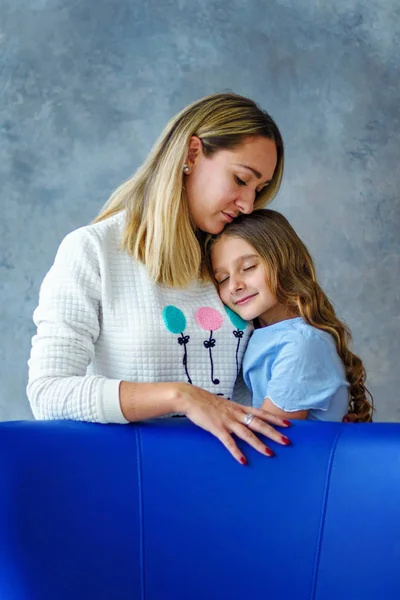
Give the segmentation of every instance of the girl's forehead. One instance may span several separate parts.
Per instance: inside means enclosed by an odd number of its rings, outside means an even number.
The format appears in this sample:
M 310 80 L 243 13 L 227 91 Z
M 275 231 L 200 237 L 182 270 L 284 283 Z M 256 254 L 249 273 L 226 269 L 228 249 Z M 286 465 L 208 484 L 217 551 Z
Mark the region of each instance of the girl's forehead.
M 222 261 L 234 262 L 242 259 L 246 259 L 254 256 L 258 256 L 258 254 L 253 246 L 243 238 L 236 236 L 222 235 L 213 245 L 211 249 L 211 258 L 213 262 Z
M 213 244 L 212 248 L 228 248 L 232 251 L 238 251 L 245 248 L 250 248 L 254 249 L 248 241 L 238 235 L 231 235 L 222 233 L 218 240 Z

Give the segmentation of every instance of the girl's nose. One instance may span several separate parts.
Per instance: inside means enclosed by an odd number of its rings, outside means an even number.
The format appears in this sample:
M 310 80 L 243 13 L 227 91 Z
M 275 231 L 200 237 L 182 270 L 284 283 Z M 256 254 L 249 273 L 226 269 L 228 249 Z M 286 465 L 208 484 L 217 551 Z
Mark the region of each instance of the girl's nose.
M 237 293 L 237 292 L 242 290 L 244 286 L 243 282 L 238 278 L 236 277 L 231 277 L 229 282 L 230 284 L 230 293 L 233 294 Z

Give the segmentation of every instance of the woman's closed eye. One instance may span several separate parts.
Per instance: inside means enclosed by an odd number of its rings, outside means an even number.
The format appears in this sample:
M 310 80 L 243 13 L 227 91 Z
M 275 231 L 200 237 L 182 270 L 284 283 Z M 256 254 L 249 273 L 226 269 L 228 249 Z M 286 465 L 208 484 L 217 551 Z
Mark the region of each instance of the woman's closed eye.
M 261 189 L 256 189 L 255 192 L 255 198 L 257 199 L 262 193 L 268 187 L 269 183 L 264 184 Z M 247 187 L 248 185 L 249 184 L 240 178 L 241 177 L 235 176 L 235 180 L 238 185 Z
M 241 177 L 235 176 L 235 180 L 238 185 L 243 186 L 247 186 L 247 183 L 240 178 Z

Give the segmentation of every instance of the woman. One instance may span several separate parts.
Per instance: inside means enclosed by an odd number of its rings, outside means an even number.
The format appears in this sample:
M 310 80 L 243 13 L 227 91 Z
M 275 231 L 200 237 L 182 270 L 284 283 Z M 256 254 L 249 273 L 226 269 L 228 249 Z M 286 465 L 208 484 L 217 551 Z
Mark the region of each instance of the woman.
M 239 351 L 230 320 L 212 283 L 202 277 L 202 244 L 205 234 L 218 234 L 236 217 L 268 203 L 279 190 L 283 169 L 283 142 L 275 122 L 252 101 L 237 95 L 223 93 L 206 97 L 190 105 L 170 121 L 145 162 L 133 177 L 116 190 L 94 223 L 71 233 L 63 240 L 54 262 L 41 287 L 39 305 L 34 314 L 38 334 L 33 338 L 29 369 L 28 395 L 35 417 L 43 419 L 73 419 L 106 423 L 127 423 L 174 413 L 182 414 L 217 437 L 240 463 L 247 461 L 233 439 L 234 434 L 268 456 L 274 455 L 253 432 L 261 433 L 282 444 L 290 442 L 267 423 L 288 427 L 288 422 L 260 410 L 251 410 L 255 417 L 248 427 L 245 407 L 230 401 L 237 372 L 250 332 L 248 327 L 244 330 Z

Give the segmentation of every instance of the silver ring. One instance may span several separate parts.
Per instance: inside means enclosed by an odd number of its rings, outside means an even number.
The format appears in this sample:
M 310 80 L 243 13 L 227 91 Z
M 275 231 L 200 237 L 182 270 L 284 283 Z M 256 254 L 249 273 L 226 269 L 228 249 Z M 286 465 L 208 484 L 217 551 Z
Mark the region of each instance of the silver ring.
M 249 426 L 251 423 L 254 417 L 254 414 L 250 413 L 247 413 L 244 419 L 244 424 L 247 426 Z

